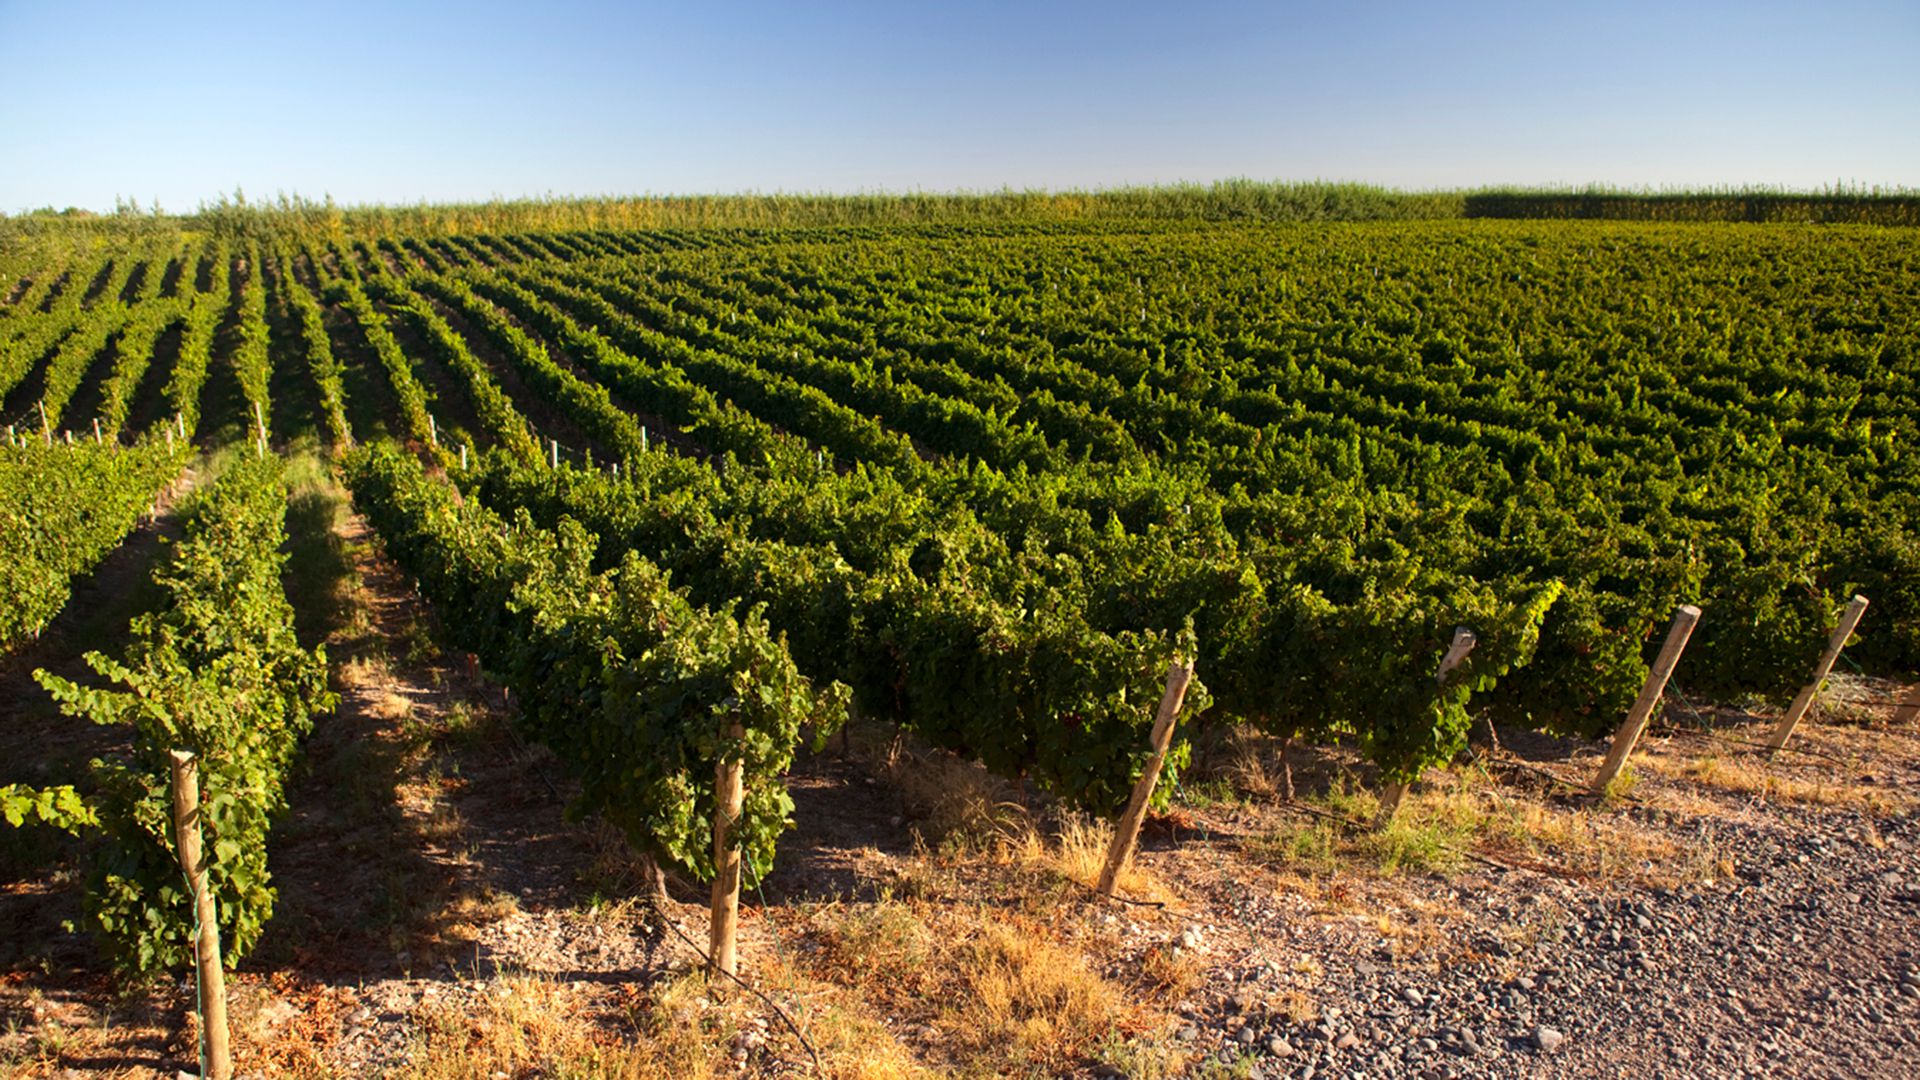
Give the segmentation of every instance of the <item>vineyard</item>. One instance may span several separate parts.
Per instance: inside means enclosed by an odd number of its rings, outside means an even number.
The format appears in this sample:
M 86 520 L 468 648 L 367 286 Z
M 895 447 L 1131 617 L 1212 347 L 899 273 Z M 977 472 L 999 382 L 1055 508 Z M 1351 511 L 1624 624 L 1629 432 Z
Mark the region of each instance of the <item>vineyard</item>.
M 1002 221 L 492 232 L 288 218 L 277 226 L 32 234 L 0 254 L 0 656 L 24 665 L 81 581 L 164 503 L 184 499 L 184 532 L 154 576 L 165 598 L 133 624 L 123 658 L 88 657 L 95 676 L 39 680 L 72 717 L 131 727 L 132 740 L 83 775 L 0 774 L 7 813 L 96 838 L 86 919 L 125 971 L 184 970 L 192 921 L 164 812 L 167 750 L 202 760 L 213 887 L 231 965 L 272 925 L 266 840 L 307 729 L 327 724 L 326 649 L 293 640 L 299 599 L 281 589 L 288 460 L 318 456 L 473 677 L 506 690 L 516 734 L 558 762 L 572 813 L 602 819 L 661 872 L 734 896 L 777 878 L 798 810 L 788 773 L 863 724 L 977 767 L 1062 813 L 1111 821 L 1135 798 L 1167 812 L 1209 746 L 1256 736 L 1293 755 L 1339 751 L 1386 821 L 1425 775 L 1462 759 L 1477 728 L 1580 741 L 1609 736 L 1643 693 L 1676 608 L 1699 609 L 1672 685 L 1688 698 L 1767 714 L 1802 690 L 1850 597 L 1872 601 L 1839 670 L 1910 682 L 1920 658 L 1920 238 L 1890 226 L 1495 220 L 1342 222 Z M 1168 745 L 1152 740 L 1170 669 L 1193 670 Z

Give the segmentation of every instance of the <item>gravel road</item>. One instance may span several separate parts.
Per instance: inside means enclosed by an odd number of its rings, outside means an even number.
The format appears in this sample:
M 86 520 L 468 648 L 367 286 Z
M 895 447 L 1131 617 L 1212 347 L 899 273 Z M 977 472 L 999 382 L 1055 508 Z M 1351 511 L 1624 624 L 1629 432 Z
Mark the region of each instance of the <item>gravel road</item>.
M 1715 845 L 1737 868 L 1730 879 L 1669 889 L 1595 891 L 1537 875 L 1492 873 L 1451 883 L 1473 943 L 1461 963 L 1405 964 L 1388 948 L 1366 949 L 1270 907 L 1247 916 L 1283 953 L 1296 948 L 1317 957 L 1314 1020 L 1294 1022 L 1263 1006 L 1292 976 L 1270 966 L 1227 973 L 1226 992 L 1191 1010 L 1182 1036 L 1252 1065 L 1255 1077 L 1747 1077 L 1909 1077 L 1920 1073 L 1920 827 L 1912 814 L 1887 820 L 1776 807 L 1748 821 L 1715 822 Z

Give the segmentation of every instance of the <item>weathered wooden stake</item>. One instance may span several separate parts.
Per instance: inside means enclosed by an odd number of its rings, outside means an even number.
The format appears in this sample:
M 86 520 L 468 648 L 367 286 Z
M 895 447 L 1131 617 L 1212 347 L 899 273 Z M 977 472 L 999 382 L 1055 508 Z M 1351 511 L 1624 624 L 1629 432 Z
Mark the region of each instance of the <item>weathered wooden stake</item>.
M 461 466 L 464 471 L 468 466 L 468 445 L 463 443 L 460 448 L 461 456 Z
M 1176 720 L 1194 673 L 1194 662 L 1176 660 L 1169 668 L 1164 691 L 1150 736 L 1151 754 L 1130 798 L 1128 806 L 1116 825 L 1113 839 L 1098 882 L 1098 892 L 1109 897 L 1113 897 L 1119 876 L 1134 853 L 1138 835 L 1170 745 Z
M 1795 728 L 1816 698 L 1846 642 L 1853 633 L 1869 602 L 1864 596 L 1855 595 L 1844 610 L 1814 673 L 1812 682 L 1805 687 L 1794 700 L 1768 741 L 1768 751 L 1777 751 L 1786 745 Z
M 1477 645 L 1477 635 L 1472 631 L 1464 627 L 1456 627 L 1448 652 L 1444 656 L 1436 672 L 1436 684 L 1444 686 L 1447 676 L 1460 665 Z
M 103 443 L 103 438 L 99 419 L 96 416 L 92 421 L 93 430 L 96 443 Z
M 713 828 L 715 878 L 712 884 L 709 957 L 714 970 L 732 975 L 738 970 L 736 941 L 739 893 L 741 884 L 741 856 L 738 847 L 729 845 L 729 835 L 743 808 L 743 765 L 738 757 L 720 761 L 716 764 L 716 810 Z M 743 727 L 736 723 L 729 731 L 729 746 L 737 745 L 744 737 Z
M 557 439 L 550 440 L 551 446 L 551 467 L 557 469 L 559 464 L 559 449 Z
M 1376 825 L 1385 825 L 1395 815 L 1402 804 L 1408 791 L 1408 784 L 1396 781 L 1391 781 L 1383 785 L 1379 801 L 1378 815 Z
M 438 447 L 437 426 L 437 422 L 436 418 L 429 414 L 430 441 L 433 446 Z
M 198 937 L 194 944 L 205 1080 L 230 1080 L 232 1073 L 224 982 L 216 907 L 210 888 L 202 844 L 196 759 L 192 752 L 177 750 L 170 752 L 174 822 L 179 856 L 193 892 Z
M 1893 717 L 1894 724 L 1904 724 L 1912 721 L 1920 711 L 1920 683 L 1909 687 L 1896 707 Z
M 1449 648 L 1436 671 L 1435 680 L 1437 685 L 1444 686 L 1448 675 L 1460 665 L 1477 645 L 1477 635 L 1467 627 L 1456 627 Z M 1382 787 L 1377 823 L 1384 824 L 1396 814 L 1408 791 L 1408 785 L 1401 782 L 1388 782 Z
M 649 446 L 649 441 L 648 430 L 643 424 L 640 428 L 640 444 L 643 452 L 647 451 Z
M 1681 605 L 1677 610 L 1668 635 L 1660 650 L 1640 693 L 1617 731 L 1607 756 L 1591 785 L 1594 794 L 1604 793 L 1625 765 L 1661 696 L 1701 614 L 1700 609 L 1693 605 Z

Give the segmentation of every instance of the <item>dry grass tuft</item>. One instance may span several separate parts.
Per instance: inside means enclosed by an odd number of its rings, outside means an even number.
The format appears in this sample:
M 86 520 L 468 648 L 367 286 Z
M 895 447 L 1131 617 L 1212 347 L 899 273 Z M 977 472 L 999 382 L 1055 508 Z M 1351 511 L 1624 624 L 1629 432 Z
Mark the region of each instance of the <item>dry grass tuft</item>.
M 641 1037 L 621 1046 L 612 1045 L 591 1026 L 577 1023 L 572 991 L 559 984 L 531 977 L 506 977 L 489 982 L 474 1009 L 437 1008 L 424 1015 L 411 1063 L 394 1074 L 400 1080 L 466 1080 L 471 1077 L 536 1075 L 615 1077 L 642 1080 L 714 1075 L 727 1056 L 722 1048 L 733 1033 L 728 1014 L 705 1015 L 691 1004 L 698 992 L 697 984 L 686 981 L 673 984 L 631 1017 Z
M 1651 884 L 1670 885 L 1722 876 L 1720 853 L 1708 842 L 1680 844 L 1668 833 L 1590 804 L 1553 802 L 1506 788 L 1478 769 L 1430 770 L 1425 782 L 1412 790 L 1391 822 L 1376 827 L 1377 799 L 1345 779 L 1312 800 L 1312 805 L 1351 824 L 1310 816 L 1294 817 L 1244 846 L 1251 859 L 1304 877 L 1300 891 L 1312 894 L 1314 882 L 1328 882 L 1363 867 L 1384 874 L 1408 872 L 1449 873 L 1464 867 L 1471 853 L 1531 865 L 1536 864 L 1587 877 L 1636 879 Z
M 942 1026 L 983 1054 L 1004 1053 L 1009 1062 L 1060 1070 L 1095 1047 L 1110 1034 L 1129 1026 L 1132 1018 L 1120 990 L 1090 969 L 1081 955 L 1053 943 L 1038 929 L 987 921 L 973 939 L 960 946 L 954 959 L 963 975 L 966 993 L 950 1005 Z
M 1002 857 L 1017 864 L 1078 883 L 1090 889 L 1096 887 L 1113 839 L 1113 825 L 1103 820 L 1075 814 L 1062 818 L 1051 836 L 1026 822 L 1003 841 L 999 850 Z M 1137 855 L 1121 871 L 1116 884 L 1117 892 L 1131 899 L 1169 902 L 1175 897 L 1159 878 L 1143 867 Z
M 885 779 L 916 820 L 916 829 L 931 842 L 958 847 L 980 846 L 1019 828 L 1028 814 L 1015 797 L 1017 792 L 1009 782 L 988 772 L 983 766 L 941 751 L 912 752 L 894 751 L 885 767 Z
M 1695 756 L 1648 756 L 1642 763 L 1645 769 L 1671 778 L 1688 780 L 1714 789 L 1786 803 L 1857 810 L 1878 816 L 1891 816 L 1912 808 L 1913 800 L 1883 787 L 1824 778 L 1802 779 L 1751 755 L 1727 756 L 1711 753 Z

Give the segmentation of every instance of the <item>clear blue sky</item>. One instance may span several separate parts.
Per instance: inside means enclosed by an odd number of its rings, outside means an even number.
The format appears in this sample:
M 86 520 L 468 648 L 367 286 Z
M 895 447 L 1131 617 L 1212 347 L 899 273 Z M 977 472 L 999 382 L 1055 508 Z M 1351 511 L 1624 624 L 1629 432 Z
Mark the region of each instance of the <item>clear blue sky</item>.
M 1231 3 L 492 3 L 0 3 L 0 210 L 73 205 L 104 210 L 119 196 L 182 211 L 240 187 L 252 198 L 284 192 L 356 202 L 446 201 L 529 195 L 1090 187 L 1229 178 L 1358 180 L 1411 188 L 1505 184 L 1728 185 L 1920 184 L 1920 0 L 1833 0 L 1823 3 Z

